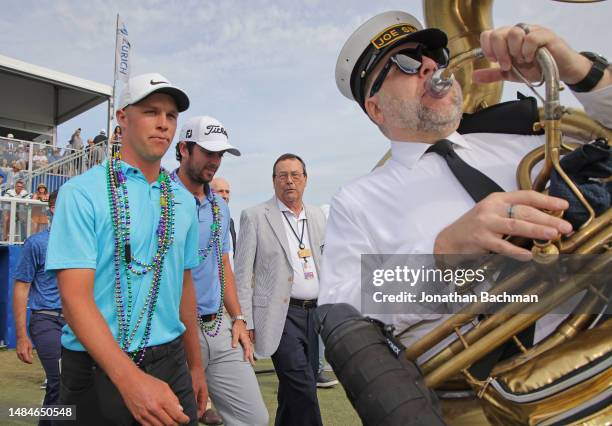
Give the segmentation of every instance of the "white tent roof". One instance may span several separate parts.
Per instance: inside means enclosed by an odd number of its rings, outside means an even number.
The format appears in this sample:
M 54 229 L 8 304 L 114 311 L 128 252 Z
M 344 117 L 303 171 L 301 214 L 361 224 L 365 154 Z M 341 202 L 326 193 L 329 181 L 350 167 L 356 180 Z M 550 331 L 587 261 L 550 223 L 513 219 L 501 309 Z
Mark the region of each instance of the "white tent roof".
M 18 121 L 52 126 L 56 126 L 108 100 L 112 95 L 112 87 L 45 68 L 0 55 L 0 117 Z

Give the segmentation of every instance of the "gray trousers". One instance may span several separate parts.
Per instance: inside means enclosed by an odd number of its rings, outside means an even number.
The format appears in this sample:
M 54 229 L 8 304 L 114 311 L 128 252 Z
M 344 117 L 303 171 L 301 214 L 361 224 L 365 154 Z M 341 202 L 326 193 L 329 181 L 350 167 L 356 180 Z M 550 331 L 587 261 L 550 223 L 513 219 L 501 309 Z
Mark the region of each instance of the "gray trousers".
M 240 344 L 235 348 L 231 348 L 231 321 L 228 315 L 224 313 L 220 333 L 213 338 L 200 330 L 199 335 L 202 354 L 210 398 L 226 426 L 243 425 L 268 425 L 269 415 L 261 394 L 254 370 L 248 361 L 244 361 L 244 352 Z

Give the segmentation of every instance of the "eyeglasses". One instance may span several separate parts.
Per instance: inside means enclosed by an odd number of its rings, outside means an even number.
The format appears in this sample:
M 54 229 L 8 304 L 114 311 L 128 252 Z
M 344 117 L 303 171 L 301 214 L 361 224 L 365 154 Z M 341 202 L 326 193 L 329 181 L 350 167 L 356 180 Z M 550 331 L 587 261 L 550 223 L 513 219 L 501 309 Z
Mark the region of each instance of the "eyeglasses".
M 430 50 L 426 49 L 424 45 L 419 44 L 418 47 L 402 50 L 391 56 L 378 75 L 371 88 L 369 96 L 373 96 L 379 91 L 393 64 L 397 65 L 398 69 L 404 73 L 409 75 L 413 75 L 418 73 L 423 63 L 422 58 L 424 56 L 428 57 L 435 61 L 438 68 L 444 68 L 448 65 L 449 59 L 448 48 L 442 48 Z
M 288 180 L 289 176 L 290 176 L 293 181 L 300 181 L 304 177 L 304 173 L 302 172 L 293 172 L 289 173 L 285 172 L 282 172 L 275 175 L 280 181 L 284 182 Z

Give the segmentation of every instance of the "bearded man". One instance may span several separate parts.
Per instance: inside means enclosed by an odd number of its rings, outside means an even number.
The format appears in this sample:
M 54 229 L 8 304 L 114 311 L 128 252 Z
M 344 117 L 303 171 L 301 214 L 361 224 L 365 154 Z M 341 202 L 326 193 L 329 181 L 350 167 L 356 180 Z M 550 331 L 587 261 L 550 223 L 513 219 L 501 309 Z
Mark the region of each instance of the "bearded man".
M 332 201 L 326 233 L 320 285 L 319 304 L 345 302 L 362 309 L 361 254 L 460 254 L 481 255 L 491 252 L 528 260 L 532 253 L 504 239 L 505 235 L 547 240 L 572 231 L 571 223 L 547 213 L 567 209 L 568 201 L 532 191 L 517 191 L 515 171 L 523 156 L 544 143 L 541 136 L 498 133 L 480 133 L 460 134 L 456 131 L 462 116 L 462 92 L 457 82 L 443 97 L 435 96 L 428 88 L 433 73 L 448 63 L 446 34 L 436 28 L 424 29 L 417 19 L 405 12 L 391 11 L 373 17 L 355 31 L 344 45 L 336 65 L 336 82 L 343 95 L 357 102 L 370 119 L 390 141 L 392 156 L 382 167 L 342 187 Z M 612 94 L 610 69 L 591 59 L 599 55 L 579 54 L 550 30 L 534 25 L 520 25 L 482 32 L 481 45 L 487 59 L 499 63 L 499 68 L 475 71 L 474 80 L 481 83 L 513 78 L 511 68 L 512 62 L 528 78 L 535 82 L 540 76 L 534 59 L 537 48 L 546 47 L 557 62 L 560 77 L 583 105 L 588 114 L 606 126 L 612 126 Z M 438 324 L 439 313 L 426 314 L 386 313 L 373 316 L 394 325 L 404 345 L 412 344 Z M 462 173 L 478 181 L 475 189 L 462 180 Z

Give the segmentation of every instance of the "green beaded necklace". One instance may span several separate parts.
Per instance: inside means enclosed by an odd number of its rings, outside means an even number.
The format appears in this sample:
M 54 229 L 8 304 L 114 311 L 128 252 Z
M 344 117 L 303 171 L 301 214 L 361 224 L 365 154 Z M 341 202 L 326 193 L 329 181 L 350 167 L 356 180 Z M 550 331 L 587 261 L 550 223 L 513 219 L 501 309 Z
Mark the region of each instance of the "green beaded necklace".
M 224 264 L 222 251 L 221 220 L 220 209 L 213 190 L 209 186 L 209 190 L 212 196 L 208 199 L 211 203 L 212 223 L 210 227 L 211 231 L 210 237 L 206 248 L 202 249 L 198 249 L 199 260 L 201 264 L 214 250 L 217 264 L 220 287 L 220 304 L 215 319 L 210 322 L 204 322 L 198 315 L 198 322 L 201 330 L 210 337 L 214 337 L 219 334 L 223 318 L 224 297 L 225 287 L 225 281 Z M 178 183 L 180 180 L 175 169 L 170 175 L 170 179 Z
M 174 197 L 169 176 L 166 171 L 162 168 L 157 180 L 160 185 L 160 206 L 161 210 L 159 223 L 157 229 L 157 250 L 150 263 L 146 263 L 132 256 L 130 240 L 130 227 L 131 223 L 127 184 L 127 178 L 121 169 L 121 155 L 117 151 L 109 160 L 107 164 L 107 188 L 114 236 L 115 300 L 118 322 L 118 335 L 117 340 L 121 348 L 139 365 L 143 360 L 151 334 L 152 319 L 157 305 L 164 260 L 167 253 L 174 239 L 174 226 L 175 210 Z M 132 274 L 139 275 L 144 275 L 150 272 L 154 275 L 144 304 L 138 314 L 136 322 L 130 333 L 130 328 L 133 312 L 133 287 L 131 279 Z M 143 336 L 135 351 L 129 353 L 129 348 L 144 319 L 145 323 Z M 124 297 L 121 287 L 121 269 L 125 273 L 127 284 L 127 307 L 124 301 Z

